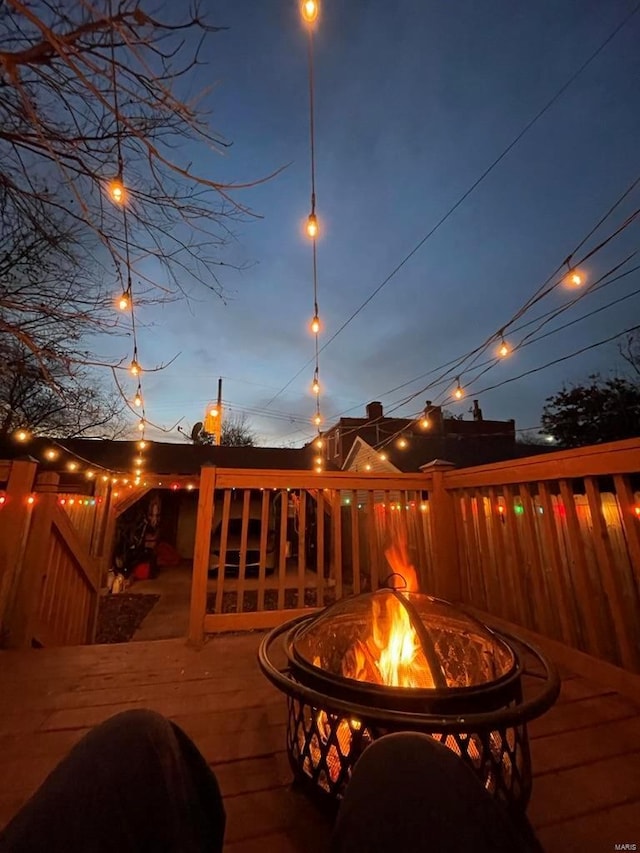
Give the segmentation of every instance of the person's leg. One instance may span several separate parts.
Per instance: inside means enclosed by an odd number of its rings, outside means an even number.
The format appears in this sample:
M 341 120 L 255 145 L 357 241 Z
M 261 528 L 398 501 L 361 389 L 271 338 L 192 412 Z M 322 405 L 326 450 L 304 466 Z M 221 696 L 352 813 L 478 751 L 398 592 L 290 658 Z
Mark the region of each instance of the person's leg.
M 486 792 L 470 768 L 448 748 L 426 735 L 414 733 L 399 733 L 383 737 L 366 749 L 356 764 L 337 818 L 332 839 L 332 853 L 412 853 L 416 851 L 439 853 L 521 853 L 540 849 L 532 835 L 528 837 L 513 823 L 504 807 Z
M 0 848 L 15 853 L 62 851 L 66 853 L 144 853 L 222 851 L 225 815 L 217 780 L 201 754 L 182 730 L 155 712 L 139 710 L 119 714 L 94 729 L 76 745 L 0 835 Z

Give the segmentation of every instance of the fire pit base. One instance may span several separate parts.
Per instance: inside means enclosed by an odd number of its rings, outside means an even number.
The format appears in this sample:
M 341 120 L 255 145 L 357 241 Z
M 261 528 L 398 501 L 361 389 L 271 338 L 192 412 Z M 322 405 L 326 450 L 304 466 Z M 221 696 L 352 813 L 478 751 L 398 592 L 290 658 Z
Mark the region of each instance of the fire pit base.
M 288 696 L 287 752 L 296 781 L 311 794 L 328 803 L 336 803 L 343 796 L 356 762 L 364 750 L 378 738 L 395 731 L 414 731 L 429 735 L 449 748 L 467 764 L 490 794 L 503 801 L 509 806 L 524 811 L 529 800 L 531 789 L 531 769 L 528 739 L 525 725 L 473 731 L 437 731 L 434 723 L 424 728 L 416 726 L 382 726 L 371 721 L 315 708 L 299 698 Z

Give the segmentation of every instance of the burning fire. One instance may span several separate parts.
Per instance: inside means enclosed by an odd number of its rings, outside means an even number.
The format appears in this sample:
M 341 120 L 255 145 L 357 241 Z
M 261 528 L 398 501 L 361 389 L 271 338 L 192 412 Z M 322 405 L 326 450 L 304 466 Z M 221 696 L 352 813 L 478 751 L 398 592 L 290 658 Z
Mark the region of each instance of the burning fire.
M 387 686 L 417 688 L 433 687 L 434 683 L 429 666 L 422 650 L 420 641 L 407 611 L 392 593 L 382 600 L 374 598 L 372 602 L 372 634 L 364 640 L 356 640 L 343 659 L 342 674 L 347 677 Z M 385 555 L 394 573 L 402 577 L 405 585 L 403 591 L 418 591 L 417 573 L 408 558 L 406 541 L 402 539 L 385 551 Z

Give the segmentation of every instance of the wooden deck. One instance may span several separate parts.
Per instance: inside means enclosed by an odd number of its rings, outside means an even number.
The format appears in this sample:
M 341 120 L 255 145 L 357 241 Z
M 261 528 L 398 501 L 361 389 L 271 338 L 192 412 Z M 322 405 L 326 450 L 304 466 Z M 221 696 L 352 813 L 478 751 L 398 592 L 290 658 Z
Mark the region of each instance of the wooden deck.
M 0 653 L 0 826 L 7 821 L 75 742 L 92 726 L 121 710 L 147 706 L 168 715 L 191 735 L 216 772 L 225 798 L 228 819 L 225 849 L 231 853 L 285 853 L 326 850 L 330 827 L 305 798 L 290 788 L 290 774 L 285 753 L 285 702 L 260 673 L 255 658 L 260 634 L 217 636 L 196 652 L 179 639 L 117 646 L 92 646 Z M 616 843 L 640 843 L 640 709 L 634 702 L 609 689 L 564 671 L 561 697 L 556 707 L 530 727 L 535 780 L 529 814 L 547 853 L 578 851 L 611 851 Z

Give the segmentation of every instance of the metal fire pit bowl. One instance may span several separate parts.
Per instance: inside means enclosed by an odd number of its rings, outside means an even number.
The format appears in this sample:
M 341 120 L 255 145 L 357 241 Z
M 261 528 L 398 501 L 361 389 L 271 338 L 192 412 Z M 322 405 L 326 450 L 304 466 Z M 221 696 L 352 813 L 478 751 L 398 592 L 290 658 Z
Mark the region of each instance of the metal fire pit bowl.
M 374 740 L 390 732 L 411 731 L 426 733 L 452 750 L 472 769 L 487 791 L 513 809 L 524 811 L 531 793 L 531 763 L 526 724 L 550 708 L 559 695 L 560 683 L 556 668 L 535 648 L 518 637 L 495 631 L 447 602 L 423 594 L 381 589 L 371 593 L 344 598 L 321 612 L 293 619 L 273 630 L 262 640 L 257 657 L 264 675 L 288 697 L 287 752 L 296 780 L 322 799 L 338 801 L 343 795 L 358 757 Z M 371 635 L 373 607 L 385 607 L 389 602 L 388 596 L 394 596 L 407 612 L 420 643 L 422 656 L 432 676 L 433 686 L 388 686 L 344 676 L 345 656 L 351 655 L 354 643 Z M 523 700 L 522 676 L 535 678 L 535 694 Z M 525 667 L 525 656 L 536 668 Z

